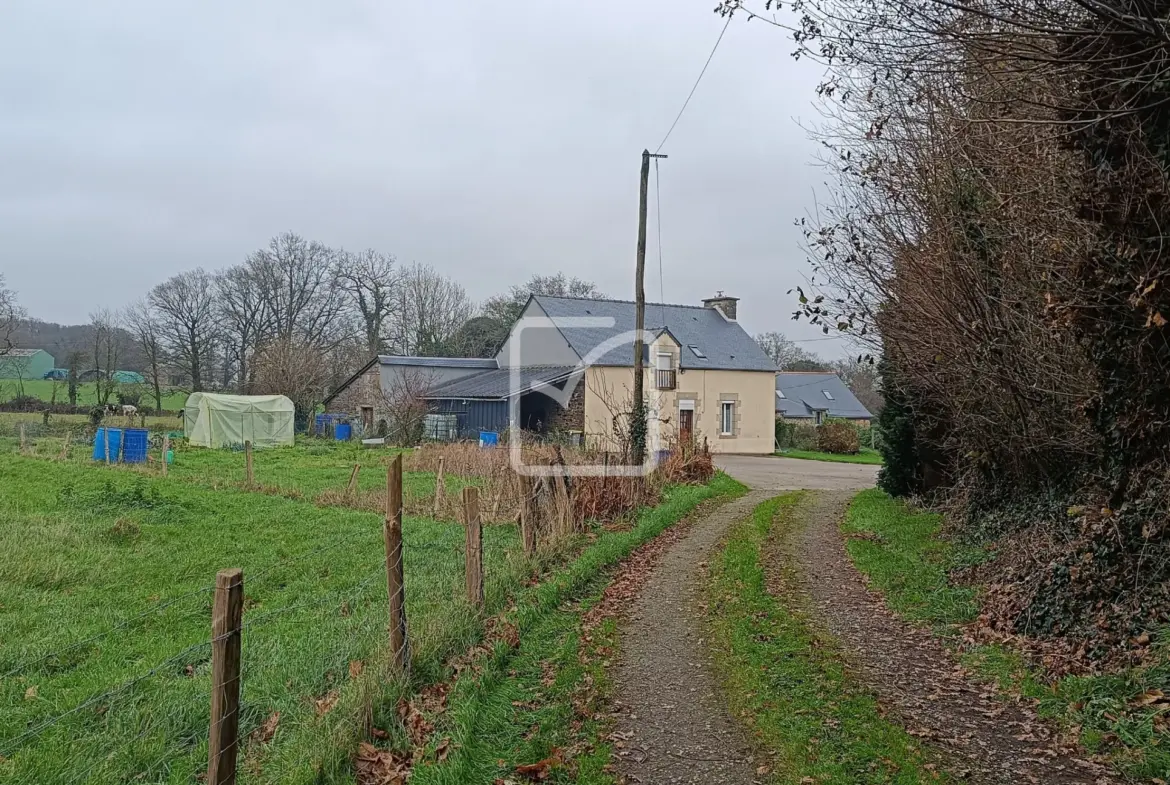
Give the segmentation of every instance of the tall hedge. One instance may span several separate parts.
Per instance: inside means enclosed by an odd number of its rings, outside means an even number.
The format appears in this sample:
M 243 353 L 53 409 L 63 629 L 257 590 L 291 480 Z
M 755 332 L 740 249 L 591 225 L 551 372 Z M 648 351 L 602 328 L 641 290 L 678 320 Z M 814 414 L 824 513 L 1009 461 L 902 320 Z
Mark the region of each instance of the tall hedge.
M 900 385 L 893 365 L 884 355 L 879 365 L 885 403 L 874 426 L 879 430 L 880 443 L 879 447 L 884 462 L 878 476 L 878 486 L 893 496 L 908 496 L 920 491 L 922 473 L 917 451 L 913 413 L 909 396 Z

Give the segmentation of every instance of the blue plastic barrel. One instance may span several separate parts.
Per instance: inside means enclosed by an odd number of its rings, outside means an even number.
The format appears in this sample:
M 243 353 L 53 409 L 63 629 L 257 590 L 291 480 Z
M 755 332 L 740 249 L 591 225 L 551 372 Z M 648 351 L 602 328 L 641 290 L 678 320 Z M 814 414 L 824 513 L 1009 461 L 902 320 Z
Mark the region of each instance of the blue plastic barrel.
M 479 436 L 479 443 L 481 447 L 493 447 L 498 445 L 499 441 L 499 436 L 498 432 L 484 431 L 480 431 Z
M 334 428 L 335 439 L 338 440 L 345 441 L 350 439 L 352 435 L 352 425 L 349 423 L 337 423 Z
M 315 418 L 315 428 L 314 433 L 319 436 L 323 434 L 330 415 L 324 414 L 317 414 Z
M 117 462 L 123 433 L 121 428 L 99 428 L 95 434 L 93 460 L 103 461 L 106 459 L 106 441 L 109 440 L 109 457 L 111 462 Z
M 124 445 L 122 451 L 122 461 L 126 463 L 146 463 L 149 446 L 148 439 L 148 431 L 144 429 L 124 429 Z

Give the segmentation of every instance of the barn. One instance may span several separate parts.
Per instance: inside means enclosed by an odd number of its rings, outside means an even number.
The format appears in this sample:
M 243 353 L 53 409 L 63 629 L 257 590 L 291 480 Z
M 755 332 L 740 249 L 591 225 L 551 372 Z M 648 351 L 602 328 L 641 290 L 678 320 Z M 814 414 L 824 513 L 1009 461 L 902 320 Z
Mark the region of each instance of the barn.
M 54 369 L 55 363 L 54 357 L 43 349 L 13 348 L 0 355 L 0 379 L 20 379 L 27 380 L 42 379 Z

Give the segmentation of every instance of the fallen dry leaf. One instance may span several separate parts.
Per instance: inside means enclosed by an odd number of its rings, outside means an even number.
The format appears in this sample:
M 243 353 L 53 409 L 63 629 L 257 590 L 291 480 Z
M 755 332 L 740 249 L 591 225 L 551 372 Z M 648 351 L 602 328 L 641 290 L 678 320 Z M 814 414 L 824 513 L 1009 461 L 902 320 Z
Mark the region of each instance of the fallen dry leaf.
M 335 690 L 331 690 L 322 697 L 316 700 L 315 703 L 317 716 L 322 716 L 331 710 L 337 702 L 339 698 L 339 693 Z
M 351 679 L 359 676 L 362 672 L 364 668 L 364 663 L 359 660 L 349 662 L 349 674 Z
M 24 692 L 24 700 L 31 700 L 37 697 L 38 691 L 36 686 L 31 686 Z
M 280 712 L 273 712 L 252 734 L 253 740 L 260 744 L 264 744 L 268 742 L 273 738 L 279 723 L 280 716 Z
M 410 762 L 408 758 L 389 750 L 380 749 L 367 742 L 362 742 L 355 757 L 354 768 L 358 785 L 405 785 L 410 774 Z
M 517 765 L 514 769 L 516 773 L 537 781 L 545 780 L 549 777 L 551 770 L 562 764 L 558 748 L 553 748 L 552 753 L 549 757 L 532 764 Z

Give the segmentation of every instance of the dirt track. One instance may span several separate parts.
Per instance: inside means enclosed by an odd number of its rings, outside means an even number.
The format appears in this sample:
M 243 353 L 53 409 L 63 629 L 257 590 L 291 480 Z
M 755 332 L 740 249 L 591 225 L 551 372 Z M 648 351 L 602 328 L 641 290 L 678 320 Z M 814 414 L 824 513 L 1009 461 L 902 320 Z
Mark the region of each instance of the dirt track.
M 876 481 L 878 466 L 764 456 L 730 455 L 716 455 L 715 462 L 718 467 L 736 479 L 753 489 L 773 491 L 808 489 L 841 490 L 872 488 Z

